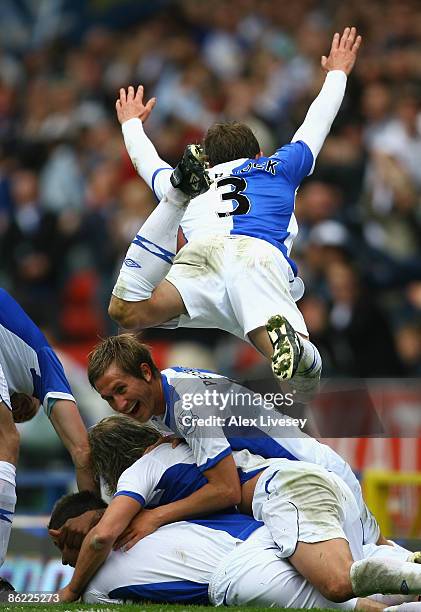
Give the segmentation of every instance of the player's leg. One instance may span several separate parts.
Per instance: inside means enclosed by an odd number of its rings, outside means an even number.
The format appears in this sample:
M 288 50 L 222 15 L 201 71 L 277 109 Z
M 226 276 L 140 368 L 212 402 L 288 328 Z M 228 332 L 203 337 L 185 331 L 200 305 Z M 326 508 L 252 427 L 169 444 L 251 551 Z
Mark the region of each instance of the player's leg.
M 298 542 L 296 551 L 289 559 L 291 563 L 296 569 L 301 574 L 318 589 L 323 596 L 332 601 L 341 602 L 354 597 L 350 575 L 351 567 L 354 561 L 348 543 L 345 539 L 336 539 L 323 542 L 313 543 Z
M 204 192 L 209 186 L 209 181 L 201 155 L 201 149 L 193 144 L 186 148 L 182 159 L 171 175 L 172 186 L 156 208 L 140 228 L 128 250 L 115 286 L 109 307 L 109 314 L 116 322 L 126 328 L 147 327 L 166 321 L 182 313 L 182 301 L 173 289 L 167 286 L 153 297 L 154 290 L 170 270 L 176 250 L 178 229 L 190 199 Z M 165 303 L 159 304 L 160 299 L 169 299 L 168 308 Z M 155 318 L 151 316 L 159 307 Z M 153 298 L 153 304 L 148 303 Z
M 337 539 L 315 543 L 298 542 L 296 551 L 289 559 L 293 566 L 314 585 L 323 596 L 332 601 L 341 602 L 354 597 L 360 597 L 382 593 L 405 595 L 419 593 L 421 586 L 421 569 L 419 565 L 401 560 L 397 555 L 387 555 L 387 551 L 383 551 L 383 555 L 376 555 L 366 559 L 354 560 L 347 539 Z M 400 597 L 392 603 L 401 603 Z M 386 603 L 392 602 L 391 597 Z M 392 548 L 386 546 L 382 549 Z
M 160 325 L 173 319 L 177 319 L 180 315 L 186 313 L 186 309 L 182 298 L 176 287 L 171 283 L 164 279 L 158 285 L 149 298 L 137 301 L 130 300 L 124 300 L 113 295 L 110 300 L 109 311 L 111 318 L 127 329 L 146 329 L 151 327 Z
M 287 557 L 297 570 L 310 581 L 323 596 L 332 601 L 342 602 L 348 599 L 378 593 L 410 594 L 420 592 L 421 586 L 421 569 L 419 565 L 390 558 L 375 558 L 363 559 L 362 530 L 358 507 L 350 489 L 340 478 L 315 465 L 281 460 L 273 464 L 262 475 L 257 483 L 253 500 L 253 513 L 256 519 L 262 520 L 268 528 L 283 557 Z
M 332 601 L 341 602 L 354 597 L 350 572 L 355 558 L 360 559 L 362 555 L 362 529 L 356 502 L 350 488 L 320 467 L 302 462 L 293 462 L 282 460 L 273 463 L 260 477 L 256 485 L 253 501 L 253 513 L 256 518 L 262 520 L 268 528 L 283 557 L 288 558 L 297 571 L 310 581 L 323 596 Z
M 5 557 L 9 540 L 16 501 L 15 479 L 16 467 L 19 451 L 19 434 L 14 423 L 11 410 L 4 402 L 0 401 L 0 566 L 3 564 Z
M 365 599 L 351 600 L 344 603 L 337 603 L 329 601 L 310 583 L 286 560 L 279 558 L 278 551 L 267 529 L 264 527 L 254 532 L 251 536 L 236 549 L 218 569 L 211 581 L 209 591 L 211 603 L 216 606 L 227 605 L 282 608 L 307 609 L 315 608 L 326 609 L 360 610 L 366 612 L 373 612 L 385 609 L 384 604 Z
M 288 263 L 279 250 L 264 241 L 244 236 L 227 242 L 230 264 L 225 270 L 227 288 L 234 312 L 243 330 L 243 337 L 247 337 L 252 343 L 271 363 L 274 374 L 279 380 L 290 380 L 293 386 L 313 389 L 317 387 L 321 372 L 321 359 L 316 347 L 308 339 L 308 332 L 303 318 L 292 296 L 293 277 Z
M 266 325 L 258 327 L 247 334 L 254 345 L 271 363 L 273 373 L 279 380 L 284 381 L 288 380 L 293 388 L 302 393 L 312 393 L 317 389 L 322 369 L 322 361 L 317 347 L 305 336 L 295 331 L 286 317 L 280 314 L 270 317 Z

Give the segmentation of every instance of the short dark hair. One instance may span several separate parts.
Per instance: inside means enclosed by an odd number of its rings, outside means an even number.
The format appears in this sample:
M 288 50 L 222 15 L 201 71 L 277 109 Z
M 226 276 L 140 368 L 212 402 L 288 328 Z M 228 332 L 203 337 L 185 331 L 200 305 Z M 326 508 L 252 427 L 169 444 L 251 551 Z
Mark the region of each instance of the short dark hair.
M 107 507 L 107 503 L 100 497 L 91 491 L 86 490 L 73 494 L 69 494 L 62 497 L 54 505 L 48 526 L 48 529 L 60 529 L 67 520 L 78 516 L 90 510 L 103 509 Z
M 105 372 L 110 366 L 114 363 L 124 372 L 138 378 L 143 379 L 142 373 L 140 369 L 141 363 L 146 363 L 150 367 L 153 377 L 157 378 L 160 374 L 159 370 L 153 360 L 149 347 L 141 342 L 134 333 L 125 333 L 115 336 L 111 336 L 104 339 L 88 354 L 88 378 L 90 383 L 94 388 L 96 382 Z
M 224 123 L 214 123 L 208 130 L 203 141 L 204 151 L 211 166 L 230 161 L 242 158 L 252 159 L 256 157 L 260 152 L 260 146 L 253 132 L 247 125 L 237 122 L 226 122 Z
M 142 424 L 127 416 L 115 415 L 103 419 L 89 430 L 88 437 L 91 450 L 91 457 L 95 475 L 103 480 L 108 495 L 114 495 L 121 474 L 143 455 L 146 449 L 157 442 L 162 435 L 156 428 L 148 424 Z

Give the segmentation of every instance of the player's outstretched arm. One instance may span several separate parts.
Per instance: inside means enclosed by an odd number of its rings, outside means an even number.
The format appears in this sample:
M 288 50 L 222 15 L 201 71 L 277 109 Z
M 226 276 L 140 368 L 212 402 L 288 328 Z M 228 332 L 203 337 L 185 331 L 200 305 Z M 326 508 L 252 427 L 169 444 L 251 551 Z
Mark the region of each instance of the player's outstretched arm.
M 75 468 L 77 484 L 79 491 L 86 490 L 90 490 L 99 493 L 99 486 L 94 476 L 91 461 L 91 456 L 87 432 L 77 407 L 73 401 L 62 399 L 58 399 L 55 403 L 51 412 L 50 417 L 51 422 L 57 433 L 66 447 L 70 454 Z
M 341 37 L 339 33 L 335 33 L 333 38 L 329 56 L 322 56 L 321 61 L 322 68 L 327 72 L 335 70 L 341 70 L 348 76 L 354 67 L 358 51 L 362 41 L 362 37 L 358 35 L 355 27 L 350 28 L 346 27 Z
M 236 466 L 231 453 L 213 467 L 203 473 L 209 482 L 188 496 L 177 501 L 160 506 L 150 510 L 144 510 L 135 517 L 132 522 L 116 543 L 115 548 L 124 547 L 126 551 L 131 548 L 140 540 L 164 525 L 175 522 L 208 515 L 237 505 L 241 500 L 241 487 Z
M 116 110 L 118 119 L 121 125 L 126 149 L 137 172 L 154 191 L 159 201 L 167 191 L 170 185 L 170 176 L 172 168 L 169 164 L 161 159 L 151 141 L 146 135 L 143 129 L 143 124 L 149 117 L 156 103 L 156 98 L 151 98 L 145 105 L 143 101 L 144 86 L 139 85 L 136 92 L 133 86 L 128 86 L 127 93 L 124 87 L 120 89 L 119 97 L 116 102 Z
M 82 544 L 78 557 L 74 573 L 68 585 L 59 591 L 60 602 L 68 602 L 77 600 L 92 577 L 107 558 L 111 551 L 114 543 L 117 538 L 123 531 L 141 508 L 140 504 L 135 500 L 126 496 L 120 496 L 113 499 L 97 525 L 92 528 L 86 536 Z
M 138 118 L 144 123 L 147 121 L 156 103 L 156 98 L 151 98 L 145 105 L 143 102 L 144 89 L 142 85 L 139 85 L 135 93 L 133 86 L 128 86 L 127 93 L 124 88 L 120 88 L 119 97 L 116 102 L 116 109 L 118 120 L 122 126 L 127 121 L 134 118 Z
M 303 123 L 293 137 L 292 142 L 301 140 L 307 144 L 311 151 L 315 160 L 321 149 L 342 102 L 345 92 L 347 77 L 353 69 L 362 40 L 355 27 L 346 27 L 341 37 L 338 33 L 334 35 L 329 55 L 321 57 L 321 66 L 327 73 L 325 82 L 319 94 L 310 107 Z

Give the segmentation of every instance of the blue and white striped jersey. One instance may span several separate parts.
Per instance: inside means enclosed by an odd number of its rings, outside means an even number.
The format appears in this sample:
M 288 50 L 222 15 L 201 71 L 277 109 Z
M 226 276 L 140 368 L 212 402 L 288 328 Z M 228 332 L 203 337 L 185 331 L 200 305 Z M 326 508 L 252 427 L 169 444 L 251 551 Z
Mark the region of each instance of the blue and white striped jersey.
M 294 213 L 296 192 L 302 180 L 311 172 L 314 162 L 313 154 L 306 143 L 298 141 L 286 145 L 276 151 L 272 156 L 255 159 L 241 159 L 217 165 L 208 170 L 213 182 L 209 191 L 191 200 L 181 223 L 182 230 L 188 242 L 214 234 L 225 235 L 245 235 L 265 240 L 280 249 L 289 262 L 296 276 L 297 270 L 296 264 L 289 258 L 293 241 L 297 234 L 298 228 Z M 157 179 L 160 172 L 169 174 L 170 167 L 160 167 L 155 173 L 152 182 L 157 198 L 163 197 Z
M 119 479 L 115 496 L 127 496 L 137 500 L 142 507 L 152 508 L 180 500 L 192 494 L 207 483 L 207 479 L 198 468 L 191 450 L 187 444 L 181 444 L 174 449 L 170 444 L 162 444 L 142 457 L 122 473 Z M 255 472 L 245 473 L 240 467 L 238 471 L 241 484 L 245 482 L 253 476 Z M 238 454 L 234 451 L 234 460 Z
M 282 418 L 280 412 L 264 410 L 261 396 L 218 374 L 199 370 L 180 367 L 172 367 L 162 371 L 162 381 L 166 404 L 165 414 L 161 417 L 154 417 L 150 420 L 160 428 L 184 438 L 191 449 L 198 468 L 202 473 L 211 468 L 234 451 L 243 451 L 235 454 L 236 465 L 248 476 L 257 470 L 262 458 L 284 458 L 318 464 L 340 476 L 350 487 L 361 506 L 363 505 L 361 487 L 350 467 L 338 454 L 329 447 L 306 435 L 297 427 L 293 425 L 281 426 L 279 422 L 266 424 L 268 413 Z M 285 417 L 285 424 L 291 421 L 290 417 Z
M 127 551 L 112 551 L 105 562 L 88 584 L 83 597 L 84 602 L 116 603 L 123 600 L 151 601 L 155 602 L 195 604 L 209 604 L 208 588 L 217 568 L 235 548 L 262 524 L 249 517 L 237 513 L 217 515 L 191 521 L 183 521 L 163 526 L 137 543 L 134 547 Z
M 38 398 L 49 415 L 49 400 L 66 399 L 75 401 L 61 363 L 43 334 L 14 299 L 4 290 L 0 288 L 0 399 L 10 407 L 10 396 L 14 393 L 23 393 Z

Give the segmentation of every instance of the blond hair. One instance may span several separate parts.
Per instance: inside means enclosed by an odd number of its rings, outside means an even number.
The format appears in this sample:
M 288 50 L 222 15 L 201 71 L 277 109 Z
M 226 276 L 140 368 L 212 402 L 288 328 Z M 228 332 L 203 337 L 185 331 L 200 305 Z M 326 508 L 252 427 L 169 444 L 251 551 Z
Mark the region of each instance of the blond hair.
M 155 443 L 161 436 L 160 432 L 153 426 L 146 424 L 140 424 L 130 417 L 119 415 L 115 415 L 103 419 L 89 430 L 88 435 L 94 471 L 97 477 L 102 479 L 108 494 L 112 495 L 116 492 L 118 480 L 123 472 L 142 456 L 147 448 Z
M 92 386 L 95 387 L 96 382 L 114 362 L 124 372 L 138 378 L 143 379 L 142 373 L 140 367 L 141 363 L 146 363 L 150 368 L 154 378 L 158 377 L 160 372 L 153 360 L 148 346 L 142 343 L 134 333 L 126 333 L 115 336 L 111 336 L 104 339 L 88 354 L 88 378 Z

